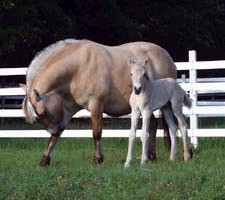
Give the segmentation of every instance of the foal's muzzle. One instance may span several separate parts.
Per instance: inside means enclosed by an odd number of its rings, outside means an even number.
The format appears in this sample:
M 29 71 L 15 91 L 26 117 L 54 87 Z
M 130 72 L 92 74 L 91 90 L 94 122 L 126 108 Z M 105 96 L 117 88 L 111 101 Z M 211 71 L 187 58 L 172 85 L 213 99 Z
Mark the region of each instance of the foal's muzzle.
M 136 95 L 140 94 L 141 90 L 141 87 L 136 88 L 138 87 L 134 87 L 134 91 Z

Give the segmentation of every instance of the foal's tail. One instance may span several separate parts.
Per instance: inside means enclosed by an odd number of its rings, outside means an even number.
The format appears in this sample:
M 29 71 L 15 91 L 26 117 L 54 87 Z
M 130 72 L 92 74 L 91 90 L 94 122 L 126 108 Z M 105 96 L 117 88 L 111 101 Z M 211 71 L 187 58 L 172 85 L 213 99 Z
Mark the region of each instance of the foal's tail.
M 184 93 L 184 105 L 189 108 L 191 108 L 192 104 L 192 101 L 186 93 Z

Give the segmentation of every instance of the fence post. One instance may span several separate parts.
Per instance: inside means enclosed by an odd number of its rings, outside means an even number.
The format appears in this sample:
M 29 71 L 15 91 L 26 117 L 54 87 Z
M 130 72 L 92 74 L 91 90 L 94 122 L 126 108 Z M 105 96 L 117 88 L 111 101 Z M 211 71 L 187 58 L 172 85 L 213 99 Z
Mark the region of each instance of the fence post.
M 189 62 L 190 66 L 189 75 L 190 85 L 191 83 L 190 97 L 192 100 L 192 105 L 190 118 L 190 122 L 191 140 L 191 144 L 193 144 L 194 148 L 197 148 L 198 144 L 198 139 L 195 135 L 195 132 L 198 128 L 198 117 L 195 111 L 196 110 L 197 102 L 197 92 L 195 88 L 195 84 L 197 81 L 197 72 L 195 68 L 195 63 L 197 60 L 197 54 L 195 50 L 191 50 L 190 52 L 189 50 Z

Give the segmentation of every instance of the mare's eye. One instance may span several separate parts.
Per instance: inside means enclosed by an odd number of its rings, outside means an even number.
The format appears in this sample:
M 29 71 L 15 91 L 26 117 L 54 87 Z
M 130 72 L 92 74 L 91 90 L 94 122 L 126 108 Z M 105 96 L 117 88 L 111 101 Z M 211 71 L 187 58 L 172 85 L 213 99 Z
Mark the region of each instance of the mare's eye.
M 134 74 L 130 73 L 130 77 L 131 76 Z
M 40 116 L 46 116 L 47 115 L 47 111 L 45 109 L 41 114 L 40 112 Z

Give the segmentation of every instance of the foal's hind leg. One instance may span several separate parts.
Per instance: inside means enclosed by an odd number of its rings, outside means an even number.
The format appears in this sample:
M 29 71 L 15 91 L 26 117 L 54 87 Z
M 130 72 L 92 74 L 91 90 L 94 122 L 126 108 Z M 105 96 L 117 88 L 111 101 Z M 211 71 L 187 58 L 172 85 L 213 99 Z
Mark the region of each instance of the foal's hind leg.
M 178 121 L 178 125 L 182 135 L 183 142 L 184 158 L 185 161 L 189 160 L 191 157 L 189 152 L 188 137 L 187 128 L 187 124 L 185 120 L 184 116 L 182 112 L 182 105 L 178 105 L 176 106 L 172 106 L 173 108 L 174 115 L 175 115 Z
M 165 120 L 169 128 L 169 132 L 171 140 L 171 145 L 170 156 L 170 160 L 174 161 L 176 157 L 177 147 L 177 141 L 176 137 L 177 129 L 176 123 L 174 122 L 174 118 L 172 110 L 170 107 L 165 107 L 160 110 L 162 111 L 165 118 Z

